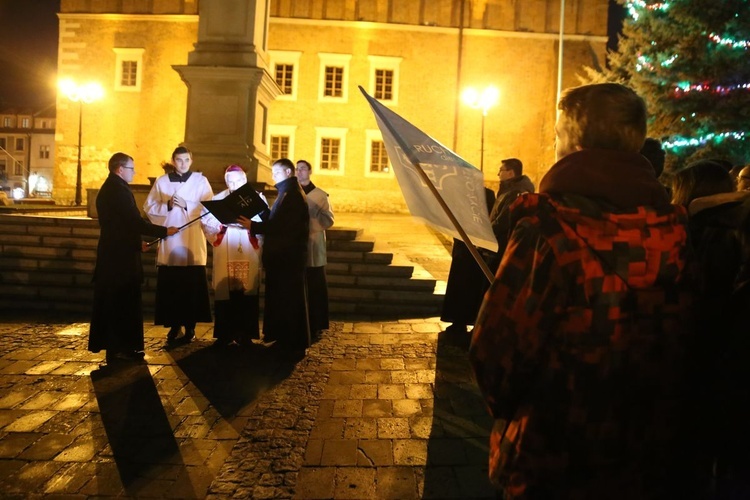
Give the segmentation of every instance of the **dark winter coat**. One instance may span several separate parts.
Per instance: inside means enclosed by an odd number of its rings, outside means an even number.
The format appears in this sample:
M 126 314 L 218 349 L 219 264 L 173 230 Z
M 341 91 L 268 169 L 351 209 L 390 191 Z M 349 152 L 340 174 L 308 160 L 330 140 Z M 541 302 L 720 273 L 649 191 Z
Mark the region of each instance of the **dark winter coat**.
M 143 321 L 141 297 L 141 284 L 143 277 L 141 257 L 142 249 L 141 234 L 153 237 L 163 237 L 168 234 L 165 227 L 152 224 L 141 217 L 130 188 L 125 180 L 113 174 L 109 174 L 98 194 L 96 202 L 100 231 L 94 275 L 94 296 L 88 348 L 95 353 L 101 350 L 129 352 L 143 350 Z
M 494 234 L 498 242 L 497 257 L 502 257 L 510 235 L 511 226 L 510 217 L 510 206 L 521 194 L 535 192 L 535 187 L 529 178 L 525 174 L 517 177 L 500 182 L 498 193 L 490 213 L 490 220 Z M 493 263 L 493 270 L 497 268 L 499 260 Z
M 742 493 L 737 492 L 736 498 L 750 496 L 750 461 L 747 457 L 750 435 L 747 430 L 750 412 L 747 408 L 750 397 L 750 340 L 747 313 L 750 308 L 750 191 L 719 194 L 696 199 L 689 206 L 691 239 L 695 258 L 694 274 L 695 316 L 700 345 L 702 374 L 696 396 L 705 402 L 703 420 L 706 427 L 713 431 L 704 434 L 709 455 L 716 460 L 720 487 L 728 477 L 742 478 L 744 482 Z

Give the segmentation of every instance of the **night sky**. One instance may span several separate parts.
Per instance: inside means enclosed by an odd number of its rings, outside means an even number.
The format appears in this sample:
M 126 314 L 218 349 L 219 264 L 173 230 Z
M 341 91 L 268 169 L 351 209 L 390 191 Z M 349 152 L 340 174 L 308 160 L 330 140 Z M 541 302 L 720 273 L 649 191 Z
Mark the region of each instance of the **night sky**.
M 58 25 L 57 13 L 60 5 L 60 0 L 0 0 L 0 108 L 31 106 L 36 107 L 43 107 L 54 102 L 57 59 Z

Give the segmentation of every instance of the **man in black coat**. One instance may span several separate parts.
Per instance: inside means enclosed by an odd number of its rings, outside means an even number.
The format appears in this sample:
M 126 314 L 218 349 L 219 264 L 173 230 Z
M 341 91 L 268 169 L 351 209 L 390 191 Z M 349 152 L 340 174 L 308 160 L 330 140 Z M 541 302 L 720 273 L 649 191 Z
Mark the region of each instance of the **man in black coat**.
M 265 295 L 263 325 L 264 342 L 272 342 L 285 354 L 298 358 L 310 344 L 310 335 L 305 287 L 305 274 L 309 229 L 309 213 L 305 195 L 295 174 L 295 165 L 291 160 L 284 158 L 275 161 L 272 166 L 272 175 L 278 195 L 268 215 L 264 217 L 261 223 L 242 217 L 237 221 L 253 233 L 264 235 L 262 261 L 265 272 Z
M 523 172 L 523 164 L 518 158 L 508 158 L 502 160 L 498 171 L 499 185 L 498 193 L 490 214 L 490 220 L 492 228 L 498 242 L 498 251 L 490 266 L 493 272 L 497 270 L 506 248 L 511 231 L 510 207 L 519 196 L 525 193 L 532 193 L 536 190 L 532 182 Z
M 452 257 L 440 319 L 444 322 L 453 323 L 444 330 L 455 337 L 451 339 L 467 345 L 471 337 L 467 333 L 467 325 L 474 324 L 485 293 L 489 287 L 490 283 L 483 271 L 466 245 L 462 240 L 454 238 L 452 252 Z M 484 187 L 487 213 L 494 204 L 495 196 L 491 189 Z M 479 253 L 489 266 L 495 258 L 495 253 L 485 249 L 477 248 Z
M 176 233 L 179 228 L 154 225 L 141 218 L 129 185 L 134 175 L 133 158 L 123 153 L 115 153 L 109 161 L 109 175 L 100 189 L 96 202 L 100 232 L 94 276 L 94 298 L 92 318 L 90 328 L 88 349 L 93 352 L 105 351 L 108 365 L 117 360 L 138 360 L 144 357 L 144 341 L 141 286 L 143 276 L 141 254 L 145 247 L 140 235 L 162 238 Z

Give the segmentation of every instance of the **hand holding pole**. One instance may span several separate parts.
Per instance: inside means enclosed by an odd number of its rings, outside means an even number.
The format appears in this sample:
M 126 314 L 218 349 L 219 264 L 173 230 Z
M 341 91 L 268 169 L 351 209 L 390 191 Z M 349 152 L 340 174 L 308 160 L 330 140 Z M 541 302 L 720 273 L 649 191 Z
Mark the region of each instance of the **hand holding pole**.
M 149 247 L 170 236 L 179 232 L 183 229 L 202 219 L 202 218 L 211 213 L 207 211 L 200 216 L 192 220 L 177 228 L 171 227 L 168 228 L 168 233 L 166 237 L 158 238 L 146 244 Z M 174 229 L 174 231 L 172 232 L 169 231 Z

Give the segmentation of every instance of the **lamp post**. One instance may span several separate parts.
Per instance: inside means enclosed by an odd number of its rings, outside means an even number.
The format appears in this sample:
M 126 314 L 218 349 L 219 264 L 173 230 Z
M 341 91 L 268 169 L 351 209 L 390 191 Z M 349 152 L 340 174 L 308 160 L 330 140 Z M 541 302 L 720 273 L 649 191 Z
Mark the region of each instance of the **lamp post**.
M 482 113 L 481 126 L 480 169 L 483 173 L 484 152 L 485 130 L 485 120 L 488 110 L 496 104 L 499 98 L 499 90 L 495 87 L 491 85 L 480 91 L 472 87 L 466 88 L 462 94 L 462 99 L 465 104 L 474 109 L 481 109 Z
M 75 205 L 79 207 L 82 203 L 82 166 L 81 162 L 82 138 L 82 112 L 84 103 L 91 103 L 100 99 L 103 97 L 103 90 L 100 84 L 96 82 L 91 82 L 79 85 L 74 81 L 70 79 L 64 79 L 59 82 L 59 89 L 71 102 L 78 102 L 79 106 L 78 135 L 78 151 L 75 196 Z

